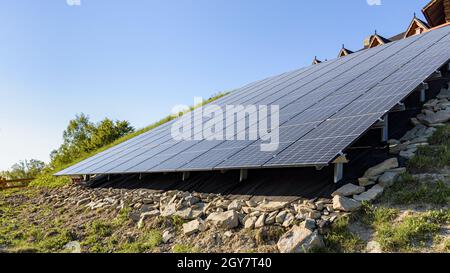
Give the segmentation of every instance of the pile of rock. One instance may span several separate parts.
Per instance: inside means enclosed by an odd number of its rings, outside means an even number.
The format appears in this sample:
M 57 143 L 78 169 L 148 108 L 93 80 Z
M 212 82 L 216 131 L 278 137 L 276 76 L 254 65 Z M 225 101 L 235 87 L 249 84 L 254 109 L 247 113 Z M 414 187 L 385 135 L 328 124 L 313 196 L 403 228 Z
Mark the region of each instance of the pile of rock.
M 450 89 L 442 89 L 435 100 L 433 99 L 425 103 L 421 114 L 416 117 L 411 119 L 412 124 L 416 127 L 409 131 L 399 140 L 394 140 L 396 139 L 389 140 L 391 154 L 398 155 L 406 159 L 411 159 L 415 154 L 419 147 L 429 145 L 428 138 L 435 132 L 437 127 L 444 126 L 450 119 Z

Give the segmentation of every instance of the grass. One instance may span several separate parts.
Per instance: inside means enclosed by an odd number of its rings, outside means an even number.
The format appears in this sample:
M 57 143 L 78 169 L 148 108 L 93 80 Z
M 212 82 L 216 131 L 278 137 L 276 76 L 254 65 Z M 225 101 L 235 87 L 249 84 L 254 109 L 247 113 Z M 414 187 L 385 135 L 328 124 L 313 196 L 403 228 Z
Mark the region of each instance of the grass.
M 162 236 L 160 231 L 152 229 L 152 230 L 146 232 L 135 241 L 129 243 L 125 243 L 119 246 L 118 252 L 125 253 L 142 253 L 150 251 L 162 243 Z
M 434 235 L 438 233 L 440 230 L 442 222 L 431 213 L 424 214 L 426 215 L 410 216 L 405 217 L 401 222 L 395 223 L 386 222 L 376 225 L 376 229 L 377 233 L 376 238 L 384 250 L 391 251 L 400 251 L 405 252 L 409 251 L 414 247 L 421 247 L 426 246 L 427 243 L 433 240 Z
M 68 177 L 56 177 L 49 173 L 44 173 L 40 175 L 30 183 L 31 188 L 32 187 L 40 187 L 55 188 L 63 186 L 69 184 L 72 180 Z
M 449 148 L 450 148 L 450 125 L 445 125 L 447 126 L 440 127 L 437 129 L 429 139 L 429 141 L 430 145 L 445 146 Z
M 185 244 L 175 244 L 172 249 L 172 252 L 175 253 L 197 253 L 199 252 L 198 249 L 195 248 L 189 245 Z
M 358 236 L 354 234 L 349 231 L 348 227 L 350 220 L 348 217 L 344 217 L 335 221 L 333 224 L 330 232 L 324 236 L 324 242 L 326 247 L 325 252 L 342 253 L 354 253 L 362 251 L 364 249 L 365 245 L 362 239 Z
M 419 147 L 415 155 L 412 159 L 408 161 L 407 165 L 409 173 L 423 173 L 427 172 L 438 171 L 443 168 L 450 165 L 450 125 L 446 125 L 437 129 L 433 134 L 428 140 L 430 145 L 428 146 Z
M 440 211 L 431 211 L 414 215 L 410 215 L 406 216 L 399 221 L 397 220 L 399 211 L 391 208 L 376 207 L 365 203 L 358 216 L 363 223 L 374 229 L 375 233 L 375 239 L 381 246 L 384 251 L 395 252 L 409 252 L 418 247 L 425 247 L 427 243 L 431 243 L 440 230 L 442 225 L 447 225 L 450 220 L 450 210 Z
M 419 147 L 414 157 L 408 161 L 407 166 L 409 173 L 423 173 L 437 171 L 447 166 L 450 166 L 450 148 L 444 145 L 440 145 L 436 146 L 425 146 Z
M 386 190 L 385 194 L 381 197 L 381 201 L 387 203 L 397 205 L 424 204 L 441 205 L 450 205 L 450 187 L 441 181 L 435 182 L 429 182 L 419 181 L 408 174 L 405 174 L 400 177 L 399 181 L 390 188 Z

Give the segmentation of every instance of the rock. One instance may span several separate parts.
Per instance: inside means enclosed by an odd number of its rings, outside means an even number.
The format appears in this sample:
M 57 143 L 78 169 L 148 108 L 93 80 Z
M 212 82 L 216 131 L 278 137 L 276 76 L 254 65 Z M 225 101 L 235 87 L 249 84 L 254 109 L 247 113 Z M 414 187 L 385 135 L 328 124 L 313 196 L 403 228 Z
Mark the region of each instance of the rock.
M 450 111 L 441 111 L 437 112 L 433 112 L 425 114 L 421 114 L 416 117 L 423 123 L 427 125 L 430 125 L 440 123 L 445 123 L 450 120 Z
M 283 224 L 284 220 L 285 220 L 287 213 L 287 211 L 282 211 L 280 212 L 276 215 L 275 222 L 279 224 Z
M 367 253 L 372 253 L 376 254 L 379 253 L 383 253 L 381 246 L 378 242 L 374 241 L 371 241 L 367 243 L 366 250 Z
M 356 211 L 357 210 L 361 207 L 361 203 L 353 199 L 352 199 L 345 197 L 339 196 L 335 196 L 333 199 L 333 208 L 334 210 L 338 210 L 348 212 Z
M 334 192 L 332 194 L 333 197 L 337 195 L 344 196 L 344 197 L 351 196 L 356 195 L 354 194 L 359 194 L 365 191 L 365 188 L 361 186 L 357 186 L 353 184 L 350 183 L 343 186 Z
M 308 218 L 317 219 L 319 219 L 321 216 L 321 212 L 317 211 L 310 211 L 307 215 Z
M 243 202 L 239 200 L 234 200 L 228 205 L 227 210 L 231 210 L 240 211 L 243 205 Z
M 175 237 L 175 235 L 169 230 L 165 230 L 167 231 L 164 231 L 162 235 L 162 240 L 164 244 L 165 242 L 165 244 L 169 242 L 169 241 Z
M 406 143 L 396 144 L 398 145 L 393 145 L 389 146 L 389 153 L 392 154 L 398 154 L 402 151 L 406 150 L 408 145 L 409 145 L 409 142 L 404 142 Z
M 81 246 L 79 242 L 77 241 L 71 241 L 64 245 L 64 249 L 69 252 L 72 253 L 81 253 Z
M 263 214 L 259 217 L 255 223 L 255 228 L 261 228 L 265 225 L 265 221 L 267 214 L 263 213 L 265 214 Z
M 386 171 L 390 169 L 398 168 L 399 165 L 398 162 L 397 158 L 391 158 L 373 167 L 368 169 L 365 173 L 363 177 L 367 177 L 368 178 L 380 175 L 384 173 Z
M 284 208 L 290 203 L 287 202 L 269 202 L 261 204 L 256 208 L 258 211 L 265 212 L 271 212 L 283 209 Z
M 295 226 L 282 236 L 279 240 L 277 244 L 278 250 L 282 253 L 304 253 L 314 249 L 323 247 L 324 245 L 323 241 L 317 231 L 311 231 L 310 229 L 300 226 Z
M 442 88 L 440 92 L 437 96 L 438 99 L 445 99 L 450 100 L 450 88 L 446 89 L 444 88 Z
M 91 198 L 87 197 L 89 198 L 86 198 L 82 199 L 77 202 L 76 206 L 82 206 L 88 204 L 90 201 L 91 203 Z
M 173 215 L 177 212 L 176 204 L 172 203 L 164 207 L 161 211 L 161 216 L 164 217 L 169 217 Z
M 413 158 L 415 155 L 415 151 L 411 150 L 407 150 L 405 151 L 401 151 L 399 154 L 401 157 L 409 160 Z
M 358 179 L 358 182 L 360 186 L 364 187 L 376 184 L 376 181 L 373 180 L 366 177 L 363 177 Z
M 215 225 L 222 228 L 231 229 L 236 227 L 239 225 L 239 221 L 237 212 L 233 210 L 229 211 L 223 212 L 218 212 L 212 213 L 208 216 L 206 220 L 213 223 Z
M 174 214 L 172 215 L 177 216 L 184 220 L 191 220 L 199 218 L 203 215 L 203 211 L 201 210 L 195 210 L 191 208 L 188 208 L 181 210 L 174 213 Z
M 249 217 L 245 220 L 244 227 L 246 229 L 253 229 L 255 226 L 255 224 L 258 218 L 256 217 Z
M 253 200 L 247 200 L 249 201 L 245 201 L 246 206 L 252 208 L 258 207 L 257 206 L 258 204 Z
M 387 172 L 380 176 L 380 177 L 378 181 L 380 186 L 387 188 L 387 187 L 391 187 L 397 180 L 399 176 L 399 173 L 395 172 Z
M 154 210 L 152 211 L 141 213 L 140 217 L 143 218 L 143 217 L 147 218 L 159 216 L 160 215 L 160 211 L 158 210 Z
M 366 192 L 363 193 L 359 195 L 355 195 L 353 198 L 358 201 L 362 202 L 363 201 L 367 201 L 369 202 L 374 200 L 380 196 L 383 193 L 384 189 L 383 187 L 379 185 L 376 185 Z
M 187 236 L 194 234 L 198 232 L 203 231 L 205 230 L 205 226 L 203 221 L 199 219 L 197 219 L 184 224 L 183 225 L 183 233 Z
M 226 231 L 224 234 L 225 237 L 230 238 L 232 237 L 233 233 L 232 231 Z
M 306 218 L 304 223 L 304 227 L 312 231 L 314 231 L 316 227 L 316 221 L 314 219 L 308 218 Z
M 266 225 L 270 225 L 275 223 L 276 221 L 276 216 L 278 215 L 278 211 L 273 211 L 275 212 L 272 212 L 266 217 L 265 222 Z
M 294 222 L 295 220 L 295 216 L 291 213 L 287 213 L 287 214 L 282 224 L 283 227 L 287 227 L 291 226 Z

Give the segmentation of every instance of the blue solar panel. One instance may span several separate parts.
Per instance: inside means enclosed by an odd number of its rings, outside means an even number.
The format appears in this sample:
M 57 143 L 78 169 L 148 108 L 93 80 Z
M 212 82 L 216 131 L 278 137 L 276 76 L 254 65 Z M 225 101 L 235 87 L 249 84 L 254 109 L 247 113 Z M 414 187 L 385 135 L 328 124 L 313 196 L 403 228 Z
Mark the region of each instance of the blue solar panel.
M 239 141 L 218 140 L 214 141 L 203 140 L 179 141 L 173 140 L 170 133 L 175 120 L 168 123 L 98 154 L 59 173 L 63 175 L 115 173 L 135 173 L 250 168 L 321 165 L 330 163 L 336 156 L 355 141 L 380 118 L 397 104 L 408 96 L 416 87 L 450 59 L 450 26 L 370 49 L 363 50 L 347 56 L 252 83 L 229 94 L 213 103 L 223 107 L 227 105 L 280 105 L 280 142 L 279 149 L 270 153 L 261 151 L 262 139 Z M 209 120 L 202 117 L 200 110 L 196 110 L 193 121 L 205 124 Z M 228 126 L 234 129 L 244 117 Z M 253 124 L 248 124 L 244 127 L 246 132 Z

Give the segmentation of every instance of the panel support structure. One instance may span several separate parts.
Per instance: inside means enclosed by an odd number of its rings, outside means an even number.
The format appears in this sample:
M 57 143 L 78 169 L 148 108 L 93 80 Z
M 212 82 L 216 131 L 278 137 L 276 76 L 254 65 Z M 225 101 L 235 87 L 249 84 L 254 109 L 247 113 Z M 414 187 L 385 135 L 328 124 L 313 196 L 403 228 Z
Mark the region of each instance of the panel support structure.
M 383 119 L 382 136 L 382 140 L 383 142 L 388 141 L 389 137 L 389 116 L 390 115 L 386 114 Z
M 240 171 L 240 175 L 239 182 L 242 182 L 248 178 L 248 170 L 246 169 L 241 169 Z
M 190 172 L 183 172 L 182 179 L 182 181 L 187 181 L 185 180 L 189 179 L 190 175 Z
M 420 91 L 420 102 L 424 103 L 426 100 L 426 91 L 427 91 L 429 87 L 427 83 L 423 83 L 422 87 Z
M 334 166 L 334 183 L 337 183 L 343 179 L 343 175 L 344 165 L 343 163 L 335 163 Z

